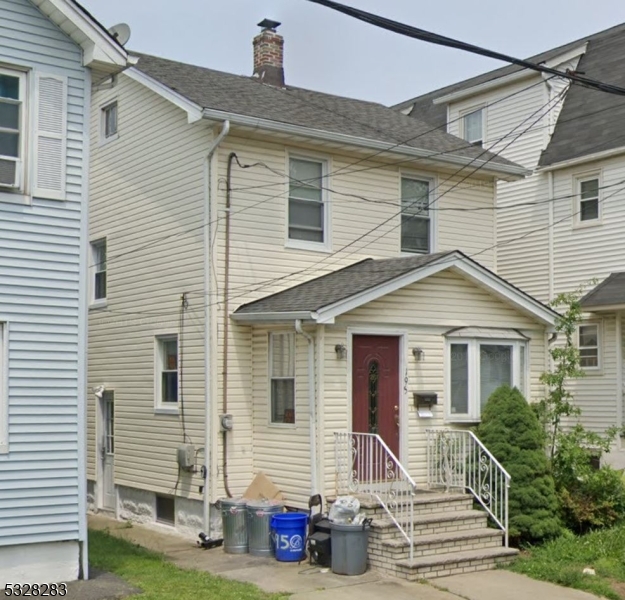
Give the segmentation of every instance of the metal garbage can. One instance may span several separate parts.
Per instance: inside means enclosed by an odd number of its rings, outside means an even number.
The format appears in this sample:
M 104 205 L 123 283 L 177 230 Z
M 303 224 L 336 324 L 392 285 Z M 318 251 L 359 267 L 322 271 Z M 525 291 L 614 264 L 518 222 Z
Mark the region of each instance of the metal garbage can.
M 270 524 L 272 516 L 281 513 L 284 506 L 282 501 L 251 500 L 247 501 L 247 523 L 249 546 L 249 553 L 255 556 L 264 556 L 268 557 L 273 556 L 274 551 L 272 540 Z
M 346 575 L 360 575 L 366 572 L 367 567 L 368 545 L 368 540 L 370 525 L 370 521 L 366 521 L 360 525 L 331 523 L 331 549 L 332 553 L 331 564 L 332 573 Z
M 224 541 L 223 545 L 225 553 L 236 554 L 243 554 L 248 552 L 248 544 L 247 521 L 246 508 L 247 500 L 242 498 L 237 499 L 231 498 L 220 500 L 220 507 L 222 519 L 223 537 Z

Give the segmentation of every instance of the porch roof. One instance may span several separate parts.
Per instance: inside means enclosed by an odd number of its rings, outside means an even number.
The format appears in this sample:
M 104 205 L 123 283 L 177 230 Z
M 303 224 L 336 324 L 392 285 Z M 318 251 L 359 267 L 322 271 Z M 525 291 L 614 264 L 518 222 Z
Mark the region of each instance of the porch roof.
M 460 272 L 466 277 L 545 324 L 552 326 L 558 316 L 556 312 L 478 263 L 459 250 L 433 254 L 409 256 L 387 259 L 366 259 L 341 269 L 241 306 L 232 315 L 232 319 L 243 322 L 272 322 L 299 319 L 323 323 L 332 323 L 335 317 L 373 300 L 446 269 L 453 269 Z
M 616 272 L 611 274 L 604 280 L 584 296 L 580 301 L 582 308 L 589 311 L 600 310 L 606 311 L 612 309 L 625 308 L 625 272 Z

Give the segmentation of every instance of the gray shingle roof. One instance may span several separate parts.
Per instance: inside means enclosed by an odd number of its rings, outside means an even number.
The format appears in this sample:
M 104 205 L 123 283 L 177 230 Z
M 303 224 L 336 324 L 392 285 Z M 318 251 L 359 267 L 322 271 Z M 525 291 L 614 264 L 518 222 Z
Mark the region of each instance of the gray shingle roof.
M 540 158 L 539 165 L 546 166 L 597 152 L 625 146 L 625 97 L 573 85 L 568 91 L 552 137 L 548 146 Z M 625 56 L 625 23 L 533 56 L 527 60 L 539 63 L 546 61 L 588 42 L 587 50 L 577 67 L 585 76 L 623 87 L 625 87 L 625 71 L 622 67 Z M 434 99 L 493 80 L 500 78 L 520 70 L 516 65 L 510 65 L 454 84 L 398 104 L 393 108 L 402 109 L 413 106 L 409 115 L 425 121 L 434 126 L 441 126 L 447 119 L 446 106 L 433 104 Z
M 581 300 L 581 305 L 585 308 L 625 304 L 625 272 L 619 272 L 611 274 L 602 282 L 585 295 Z
M 235 314 L 273 313 L 288 312 L 313 312 L 355 295 L 449 256 L 460 253 L 452 251 L 442 253 L 378 260 L 366 259 L 344 268 L 242 306 L 236 310 Z
M 231 74 L 203 67 L 190 65 L 148 55 L 133 52 L 139 59 L 136 68 L 205 109 L 211 109 L 301 126 L 316 130 L 342 134 L 394 144 L 399 144 L 435 152 L 443 152 L 470 159 L 479 158 L 503 165 L 516 165 L 504 158 L 467 145 L 466 141 L 440 130 L 433 129 L 429 124 L 402 114 L 395 110 L 377 103 L 347 98 L 289 86 L 285 88 L 278 88 L 263 84 L 250 77 Z

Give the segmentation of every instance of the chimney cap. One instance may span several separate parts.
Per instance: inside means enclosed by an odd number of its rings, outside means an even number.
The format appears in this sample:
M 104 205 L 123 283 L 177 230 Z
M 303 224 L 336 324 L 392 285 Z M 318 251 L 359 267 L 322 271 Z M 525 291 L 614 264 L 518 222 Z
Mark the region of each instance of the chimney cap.
M 256 24 L 264 30 L 274 30 L 281 25 L 281 23 L 270 19 L 265 18 L 260 22 Z

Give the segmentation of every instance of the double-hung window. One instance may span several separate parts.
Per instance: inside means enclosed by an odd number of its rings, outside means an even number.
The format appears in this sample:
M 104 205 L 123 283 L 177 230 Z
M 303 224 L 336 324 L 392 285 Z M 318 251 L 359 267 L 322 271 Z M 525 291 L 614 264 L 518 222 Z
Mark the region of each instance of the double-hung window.
M 453 421 L 476 421 L 480 419 L 481 411 L 490 396 L 499 386 L 506 385 L 517 388 L 525 394 L 527 375 L 527 342 L 523 340 L 460 339 L 452 338 L 448 340 L 448 418 Z
M 93 292 L 92 296 L 93 302 L 101 302 L 106 300 L 107 294 L 107 248 L 106 239 L 102 239 L 96 241 L 91 244 L 92 250 L 92 254 L 93 288 Z
M 269 339 L 270 406 L 270 422 L 274 424 L 295 422 L 295 333 L 271 333 Z
M 431 252 L 432 220 L 430 212 L 431 194 L 431 181 L 426 179 L 401 177 L 401 251 L 413 253 L 427 253 Z
M 580 324 L 578 328 L 578 345 L 580 356 L 580 365 L 583 369 L 596 370 L 600 368 L 600 328 L 598 323 L 588 323 L 586 324 Z
M 117 102 L 113 102 L 102 108 L 101 124 L 102 130 L 102 141 L 108 141 L 113 139 L 117 136 L 118 130 L 118 106 Z
M 598 176 L 580 179 L 577 180 L 578 188 L 578 205 L 576 213 L 580 223 L 598 221 L 600 217 L 600 186 Z
M 483 109 L 480 108 L 463 116 L 462 123 L 462 138 L 474 145 L 482 146 L 483 142 Z
M 0 189 L 18 189 L 22 187 L 23 173 L 23 163 L 24 115 L 25 74 L 8 70 L 0 69 Z
M 327 222 L 327 208 L 323 183 L 326 163 L 322 161 L 291 157 L 289 161 L 289 190 L 288 213 L 288 237 L 290 242 L 295 242 L 295 245 L 311 245 L 326 246 L 328 241 Z
M 156 338 L 155 377 L 156 399 L 156 404 L 157 408 L 173 408 L 177 407 L 179 393 L 178 360 L 178 336 L 174 334 L 159 336 Z

